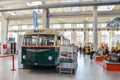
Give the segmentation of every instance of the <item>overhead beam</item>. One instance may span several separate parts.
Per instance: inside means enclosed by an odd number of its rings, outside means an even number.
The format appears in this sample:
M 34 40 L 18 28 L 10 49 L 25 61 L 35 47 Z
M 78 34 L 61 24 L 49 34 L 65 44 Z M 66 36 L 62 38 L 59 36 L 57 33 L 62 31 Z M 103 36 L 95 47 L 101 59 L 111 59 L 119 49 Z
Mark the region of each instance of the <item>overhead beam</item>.
M 89 24 L 93 22 L 88 21 L 90 22 L 75 22 L 71 21 L 73 22 L 62 22 L 56 23 L 58 22 L 54 23 L 56 22 L 52 23 L 54 22 L 50 23 L 50 25 L 57 24 Z M 103 23 L 107 23 L 109 22 L 102 21 L 97 23 L 99 24 Z
M 10 20 L 14 20 L 27 19 L 32 19 L 33 17 L 33 15 L 31 14 L 27 15 L 23 15 L 11 16 L 6 17 Z M 39 13 L 38 17 L 42 17 L 41 13 L 40 15 Z
M 61 12 L 57 13 L 51 13 L 50 16 L 52 18 L 56 17 L 59 18 L 72 17 L 92 17 L 93 14 L 92 11 L 88 11 L 82 12 L 83 11 L 79 12 L 63 12 L 59 13 Z M 109 17 L 116 16 L 120 16 L 120 11 L 98 11 L 98 16 L 103 17 L 101 16 L 106 17 L 104 16 Z
M 120 1 L 89 1 L 85 2 L 75 2 L 63 3 L 59 3 L 49 4 L 39 5 L 37 6 L 39 9 L 44 8 L 56 8 L 69 7 L 74 7 L 87 6 L 96 6 L 109 5 L 116 5 L 120 4 Z M 7 9 L 9 8 L 5 9 L 4 7 L 4 9 L 0 9 L 0 12 L 11 11 L 24 10 L 36 9 L 36 6 L 31 6 L 32 7 L 26 6 L 28 7 L 15 8 L 11 8 Z
M 66 28 L 62 29 L 54 29 L 52 30 L 59 31 L 87 31 L 85 30 L 89 31 L 93 31 L 93 28 L 85 28 L 87 29 L 81 28 L 69 28 L 65 29 Z M 113 28 L 97 28 L 97 31 L 107 31 L 112 30 L 113 32 L 113 30 L 117 31 L 120 30 L 120 28 L 115 27 Z M 29 30 L 27 30 L 8 30 L 8 32 L 25 32 Z M 45 29 L 40 29 L 43 30 Z M 31 28 L 30 30 L 32 30 Z
M 83 11 L 79 12 L 63 12 L 59 13 L 61 12 L 57 13 L 52 13 L 49 15 L 51 19 L 52 18 L 73 18 L 86 17 L 92 17 L 93 13 L 92 15 L 92 11 L 88 11 L 82 12 Z M 109 17 L 120 16 L 120 11 L 116 10 L 118 11 L 98 11 L 98 16 L 101 17 Z M 32 19 L 32 15 L 33 17 L 32 13 L 31 15 L 26 15 L 12 16 L 8 16 L 8 19 L 11 20 L 24 19 Z M 43 14 L 39 14 L 38 18 L 39 16 L 41 19 L 42 15 Z
M 88 21 L 90 22 L 82 22 L 78 21 L 80 22 L 56 22 L 52 23 L 54 22 L 50 23 L 50 25 L 59 24 L 86 24 L 84 23 L 88 24 L 92 24 L 92 22 Z M 18 25 L 34 25 L 32 23 L 26 24 L 22 23 L 24 24 L 20 24 Z M 99 24 L 103 23 L 107 23 L 109 22 L 101 21 L 97 23 Z M 12 24 L 8 26 L 16 26 L 19 24 L 16 24 L 13 25 Z M 42 23 L 39 23 L 39 25 L 42 25 Z

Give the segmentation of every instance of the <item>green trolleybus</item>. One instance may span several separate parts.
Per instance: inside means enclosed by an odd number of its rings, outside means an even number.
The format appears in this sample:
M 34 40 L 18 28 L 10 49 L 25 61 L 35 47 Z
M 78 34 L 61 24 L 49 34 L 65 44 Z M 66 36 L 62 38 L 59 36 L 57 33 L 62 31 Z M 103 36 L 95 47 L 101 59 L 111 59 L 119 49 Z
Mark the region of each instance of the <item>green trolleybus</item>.
M 59 47 L 60 45 L 64 45 L 69 44 L 69 40 L 64 38 L 65 37 L 61 35 L 61 34 L 54 30 L 48 29 L 43 29 L 41 30 L 33 30 L 27 31 L 25 35 L 24 36 L 22 48 L 22 62 L 23 66 L 29 65 L 32 66 L 36 65 L 39 66 L 55 66 L 59 64 Z

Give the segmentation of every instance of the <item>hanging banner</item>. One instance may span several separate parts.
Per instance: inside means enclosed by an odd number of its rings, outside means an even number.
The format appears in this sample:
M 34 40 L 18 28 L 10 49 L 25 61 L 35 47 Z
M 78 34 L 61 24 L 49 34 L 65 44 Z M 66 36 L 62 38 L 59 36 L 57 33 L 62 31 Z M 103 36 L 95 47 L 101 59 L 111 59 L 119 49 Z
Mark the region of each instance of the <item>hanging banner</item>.
M 33 24 L 35 30 L 38 26 L 38 13 L 35 11 L 33 11 Z

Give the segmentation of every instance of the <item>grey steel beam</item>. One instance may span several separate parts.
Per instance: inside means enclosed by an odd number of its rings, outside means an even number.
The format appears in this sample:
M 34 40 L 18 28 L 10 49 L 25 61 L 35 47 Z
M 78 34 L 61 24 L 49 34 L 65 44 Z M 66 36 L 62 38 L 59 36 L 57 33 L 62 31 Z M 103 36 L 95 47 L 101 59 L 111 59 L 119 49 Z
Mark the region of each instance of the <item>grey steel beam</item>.
M 86 24 L 84 23 L 89 24 L 93 22 L 62 22 L 60 23 L 50 23 L 50 25 L 57 24 Z M 101 21 L 103 22 L 98 22 L 98 24 L 104 23 L 108 23 L 109 22 Z
M 59 3 L 49 4 L 39 5 L 37 6 L 39 9 L 44 8 L 56 8 L 69 7 L 74 7 L 87 6 L 94 6 L 107 5 L 116 5 L 120 4 L 120 1 L 89 1 L 85 2 L 74 2 L 70 3 L 72 2 L 66 3 Z M 28 7 L 15 8 L 11 8 L 7 9 L 9 8 L 5 9 L 4 7 L 4 9 L 0 9 L 0 12 L 11 11 L 24 10 L 36 9 L 36 6 L 32 6 L 30 7 L 26 6 Z
M 82 28 L 65 28 L 67 29 L 63 28 L 65 29 L 53 29 L 51 30 L 62 31 L 87 31 L 85 30 L 89 31 L 93 31 L 93 28 L 84 28 L 86 29 Z M 120 29 L 120 28 L 115 27 L 113 28 L 97 28 L 97 31 L 108 31 L 112 30 L 119 31 Z M 25 32 L 29 30 L 27 30 L 8 30 L 8 32 Z M 45 29 L 40 29 L 43 30 Z M 30 30 L 32 30 L 31 28 Z
M 92 11 L 88 11 L 82 12 L 83 11 L 79 12 L 67 12 L 55 13 L 51 13 L 50 16 L 51 18 L 55 18 L 55 17 L 59 18 L 72 17 L 91 17 L 93 15 Z M 120 11 L 119 10 L 117 11 L 98 11 L 98 16 L 101 16 L 106 17 L 104 16 L 108 17 L 115 16 L 120 16 Z
M 60 23 L 50 23 L 50 25 L 59 24 L 85 24 L 83 23 L 90 24 L 91 23 L 92 25 L 92 22 L 64 22 Z M 98 24 L 105 23 L 109 23 L 107 22 L 98 22 Z M 32 24 L 18 24 L 21 25 L 34 25 Z M 8 25 L 11 26 L 18 26 L 16 25 Z M 39 23 L 39 25 L 42 25 L 42 23 Z
M 92 15 L 92 11 L 86 11 L 84 12 L 65 12 L 57 13 L 53 13 L 49 14 L 49 17 L 52 18 L 75 18 L 78 17 L 76 18 L 81 17 L 92 17 L 93 13 Z M 98 16 L 101 17 L 109 17 L 120 16 L 120 11 L 118 10 L 119 11 L 114 10 L 116 11 L 98 11 Z M 31 15 L 26 15 L 12 16 L 8 16 L 8 19 L 12 20 L 21 19 L 32 19 L 32 15 L 33 17 L 32 13 Z M 39 14 L 40 19 L 42 16 L 42 14 Z
M 14 20 L 25 19 L 32 19 L 33 17 L 33 15 L 31 14 L 27 15 L 21 15 L 13 16 L 9 16 L 6 18 L 10 20 Z M 42 14 L 40 14 L 37 16 L 41 18 L 42 16 Z

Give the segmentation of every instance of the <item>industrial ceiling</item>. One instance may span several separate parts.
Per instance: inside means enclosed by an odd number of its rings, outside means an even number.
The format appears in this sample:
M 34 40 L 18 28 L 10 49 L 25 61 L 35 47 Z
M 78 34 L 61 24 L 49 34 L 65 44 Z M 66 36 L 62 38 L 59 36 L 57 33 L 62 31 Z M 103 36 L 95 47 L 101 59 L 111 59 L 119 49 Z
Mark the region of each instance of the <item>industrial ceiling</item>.
M 6 14 L 7 18 L 9 21 L 10 22 L 9 25 L 26 24 L 32 24 L 32 18 L 33 10 L 37 10 L 39 14 L 39 24 L 42 24 L 42 15 L 43 13 L 42 8 L 50 7 L 49 10 L 50 23 L 55 23 L 59 24 L 64 23 L 81 23 L 88 22 L 88 23 L 93 21 L 93 5 L 97 4 L 98 6 L 98 22 L 108 22 L 112 20 L 114 18 L 120 16 L 120 0 L 0 0 L 0 11 Z M 104 4 L 108 2 L 110 2 L 110 5 L 103 5 Z M 78 5 L 78 4 L 81 6 L 74 6 L 75 4 Z M 65 6 L 69 6 L 69 7 L 65 7 Z M 72 7 L 70 7 L 71 4 Z M 113 5 L 111 4 L 114 3 Z M 70 5 L 65 5 L 68 4 Z M 99 5 L 101 5 L 102 3 L 102 6 Z M 59 7 L 61 8 L 58 8 Z M 33 8 L 35 9 L 32 9 Z

